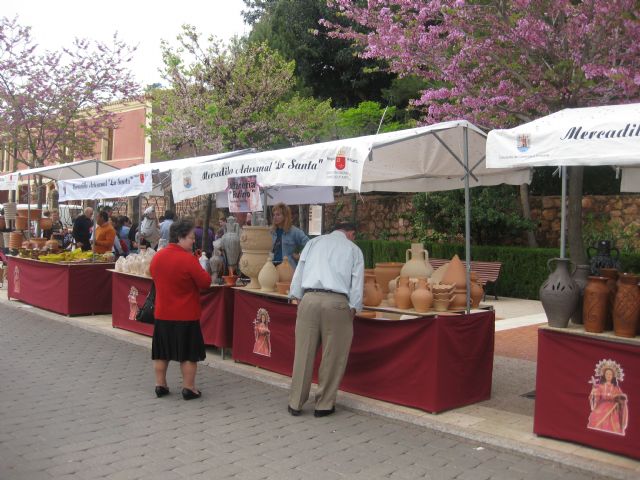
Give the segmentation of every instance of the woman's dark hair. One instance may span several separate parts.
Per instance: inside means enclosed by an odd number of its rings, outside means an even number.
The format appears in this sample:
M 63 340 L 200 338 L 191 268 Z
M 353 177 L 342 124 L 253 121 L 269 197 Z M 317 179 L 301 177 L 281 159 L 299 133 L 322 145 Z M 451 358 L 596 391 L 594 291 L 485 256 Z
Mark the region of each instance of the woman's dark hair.
M 181 219 L 171 224 L 169 231 L 169 243 L 176 243 L 182 238 L 186 237 L 193 228 L 194 230 L 194 224 L 191 220 L 185 219 Z
M 98 214 L 102 220 L 106 221 L 105 222 L 109 220 L 109 218 L 108 214 L 105 210 L 101 210 Z

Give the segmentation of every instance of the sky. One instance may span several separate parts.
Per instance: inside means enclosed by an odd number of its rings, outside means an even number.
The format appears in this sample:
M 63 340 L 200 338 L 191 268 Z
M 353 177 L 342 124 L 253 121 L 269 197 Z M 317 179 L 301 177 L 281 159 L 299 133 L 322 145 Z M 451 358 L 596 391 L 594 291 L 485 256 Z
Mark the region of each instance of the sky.
M 53 50 L 69 45 L 77 37 L 109 42 L 116 31 L 121 40 L 138 47 L 130 67 L 142 86 L 162 81 L 158 70 L 162 64 L 160 41 L 165 39 L 175 46 L 175 38 L 184 23 L 193 24 L 205 38 L 211 34 L 225 41 L 236 35 L 241 36 L 249 32 L 250 27 L 244 24 L 241 13 L 244 7 L 243 0 L 158 0 L 154 1 L 132 0 L 111 0 L 103 2 L 92 2 L 73 0 L 10 0 L 3 3 L 0 15 L 12 18 L 17 15 L 19 24 L 31 27 L 31 35 L 41 47 Z

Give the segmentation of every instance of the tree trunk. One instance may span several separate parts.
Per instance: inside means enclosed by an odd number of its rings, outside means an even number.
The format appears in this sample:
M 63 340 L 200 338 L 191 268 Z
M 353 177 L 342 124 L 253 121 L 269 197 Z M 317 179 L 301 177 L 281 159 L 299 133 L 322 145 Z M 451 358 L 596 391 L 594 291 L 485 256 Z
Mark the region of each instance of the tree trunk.
M 568 167 L 569 176 L 568 179 L 568 190 L 567 225 L 568 229 L 567 233 L 570 258 L 576 265 L 586 264 L 587 260 L 583 243 L 582 232 L 582 202 L 583 178 L 584 166 Z
M 531 220 L 531 212 L 529 198 L 529 191 L 528 184 L 520 184 L 520 198 L 522 210 L 523 217 L 528 220 Z M 535 236 L 534 232 L 531 230 L 527 230 L 527 241 L 528 247 L 533 248 L 537 248 L 538 246 Z

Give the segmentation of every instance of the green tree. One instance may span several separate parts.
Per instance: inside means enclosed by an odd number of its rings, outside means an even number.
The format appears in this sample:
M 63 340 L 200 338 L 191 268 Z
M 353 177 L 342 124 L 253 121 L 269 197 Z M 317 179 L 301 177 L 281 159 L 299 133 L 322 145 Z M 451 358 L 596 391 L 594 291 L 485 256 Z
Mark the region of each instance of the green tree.
M 491 187 L 478 187 L 471 190 L 472 199 L 471 206 L 471 235 L 473 243 L 479 245 L 501 244 L 504 238 L 519 238 L 524 232 L 535 229 L 535 225 L 532 221 L 524 219 L 521 215 L 517 187 L 503 185 Z M 460 189 L 444 192 L 415 194 L 413 201 L 415 212 L 412 219 L 413 236 L 422 240 L 456 242 L 463 238 L 465 229 L 464 191 Z
M 403 123 L 395 119 L 397 112 L 396 107 L 389 107 L 385 110 L 378 102 L 369 101 L 362 102 L 356 107 L 340 111 L 337 117 L 337 135 L 341 138 L 346 138 L 359 136 L 376 134 L 379 128 L 379 132 L 387 132 L 409 127 L 416 123 L 411 121 Z

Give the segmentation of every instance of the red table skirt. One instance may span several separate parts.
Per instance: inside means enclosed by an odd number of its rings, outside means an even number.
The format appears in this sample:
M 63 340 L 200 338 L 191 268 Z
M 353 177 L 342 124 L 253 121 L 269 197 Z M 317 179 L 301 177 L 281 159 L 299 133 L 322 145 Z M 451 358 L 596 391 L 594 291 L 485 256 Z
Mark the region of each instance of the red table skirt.
M 485 400 L 490 398 L 492 378 L 495 316 L 493 310 L 469 315 L 426 317 L 412 320 L 392 321 L 356 317 L 354 321 L 354 337 L 341 390 L 431 412 L 438 412 Z M 235 290 L 233 357 L 237 360 L 290 376 L 294 359 L 296 306 L 257 294 Z M 265 309 L 269 318 L 270 341 L 267 345 L 254 335 L 254 322 L 260 309 Z
M 14 298 L 34 306 L 66 315 L 85 315 L 111 312 L 111 281 L 109 269 L 114 267 L 114 263 L 107 263 L 57 264 L 9 256 L 7 262 L 8 298 Z
M 538 351 L 534 429 L 535 434 L 576 442 L 611 452 L 623 454 L 635 458 L 640 458 L 640 344 L 634 345 L 603 339 L 590 338 L 557 331 L 541 329 L 538 336 Z M 595 370 L 604 371 L 607 366 L 614 366 L 613 370 L 621 371 L 624 376 L 618 375 L 617 386 L 601 381 Z M 592 387 L 596 395 L 591 396 Z
M 113 327 L 135 332 L 149 336 L 153 335 L 153 325 L 141 323 L 135 320 L 135 314 L 136 308 L 141 308 L 151 288 L 152 283 L 151 279 L 113 271 L 112 323 Z M 233 302 L 234 290 L 228 287 L 212 287 L 201 292 L 201 301 L 202 315 L 200 321 L 201 328 L 205 344 L 225 348 L 231 347 L 233 334 Z M 132 300 L 130 304 L 130 295 Z

